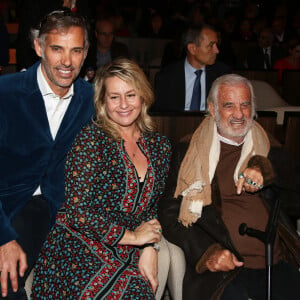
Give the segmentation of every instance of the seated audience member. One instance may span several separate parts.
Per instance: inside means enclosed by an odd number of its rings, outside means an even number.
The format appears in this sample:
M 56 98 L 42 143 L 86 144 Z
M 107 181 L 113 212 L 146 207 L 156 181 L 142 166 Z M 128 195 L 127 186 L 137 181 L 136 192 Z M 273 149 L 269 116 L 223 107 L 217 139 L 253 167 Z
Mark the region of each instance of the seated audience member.
M 217 44 L 218 42 L 218 33 L 214 28 L 208 25 L 204 25 L 199 27 L 190 27 L 187 31 L 184 38 L 184 46 L 186 49 L 186 57 L 179 61 L 164 67 L 157 75 L 155 81 L 155 101 L 153 110 L 158 111 L 205 111 L 207 107 L 206 102 L 207 95 L 214 80 L 218 77 L 231 71 L 230 67 L 220 62 L 215 61 L 219 52 Z
M 85 76 L 88 76 L 88 72 L 92 69 L 96 70 L 96 69 L 109 63 L 113 60 L 120 57 L 127 58 L 129 57 L 129 52 L 127 47 L 125 44 L 118 42 L 114 40 L 115 35 L 114 24 L 111 20 L 107 18 L 108 19 L 97 19 L 95 27 L 95 33 L 96 39 L 94 43 L 91 47 L 89 51 L 87 59 L 84 66 Z M 90 82 L 93 78 L 88 78 Z
M 266 299 L 266 255 L 264 243 L 256 238 L 239 234 L 240 223 L 246 223 L 249 227 L 264 231 L 268 221 L 269 211 L 268 207 L 280 196 L 285 202 L 290 200 L 286 193 L 291 194 L 298 200 L 300 192 L 296 183 L 300 175 L 289 168 L 285 174 L 279 172 L 284 169 L 281 152 L 277 148 L 270 150 L 270 144 L 267 135 L 261 126 L 253 120 L 255 113 L 253 87 L 247 79 L 235 74 L 228 74 L 215 80 L 208 97 L 209 115 L 202 122 L 194 134 L 189 145 L 181 144 L 173 158 L 171 170 L 167 185 L 169 194 L 160 201 L 159 217 L 165 237 L 182 248 L 185 254 L 187 265 L 183 286 L 183 299 L 199 300 L 222 299 L 231 300 Z M 300 240 L 293 226 L 281 212 L 275 239 L 272 272 L 272 291 L 273 299 L 300 299 L 299 283 L 300 279 L 299 267 L 300 263 Z
M 283 58 L 276 61 L 274 65 L 274 69 L 278 70 L 278 79 L 279 83 L 281 83 L 283 70 L 287 70 L 300 69 L 300 40 L 296 39 L 291 39 L 288 43 L 288 50 L 289 54 L 288 56 Z
M 159 13 L 154 13 L 150 16 L 148 17 L 149 19 L 145 26 L 144 25 L 140 34 L 141 37 L 150 38 L 156 38 L 160 39 L 165 38 L 167 37 L 167 33 L 165 29 L 165 26 L 163 18 Z
M 272 31 L 268 28 L 264 28 L 259 32 L 258 38 L 257 45 L 253 47 L 249 48 L 247 55 L 247 68 L 257 70 L 269 70 L 273 69 L 274 64 L 276 60 L 280 59 L 282 56 L 282 51 L 277 46 L 273 45 L 274 37 Z
M 0 284 L 1 296 L 7 300 L 20 299 L 27 299 L 24 288 L 25 281 L 34 265 L 51 226 L 55 220 L 56 213 L 64 201 L 64 172 L 66 155 L 70 148 L 74 139 L 83 126 L 90 122 L 94 112 L 93 89 L 91 85 L 77 77 L 88 50 L 88 27 L 84 18 L 72 12 L 66 13 L 62 10 L 49 13 L 43 20 L 39 29 L 33 33 L 33 37 L 36 54 L 41 57 L 40 61 L 25 71 L 1 76 L 0 81 L 0 212 L 0 267 L 1 275 Z
M 95 97 L 96 119 L 79 133 L 68 156 L 66 167 L 66 203 L 59 212 L 54 226 L 44 245 L 36 266 L 32 299 L 77 299 L 81 298 L 96 299 L 153 299 L 158 285 L 157 244 L 161 238 L 161 226 L 157 219 L 158 198 L 162 195 L 169 168 L 170 152 L 170 144 L 166 138 L 153 131 L 153 124 L 146 111 L 154 100 L 150 85 L 143 72 L 135 63 L 127 59 L 117 59 L 98 70 L 95 82 Z
M 246 19 L 243 19 L 240 23 L 237 31 L 232 38 L 238 41 L 242 41 L 244 42 L 251 41 L 255 40 L 255 34 L 254 34 L 250 20 Z
M 128 37 L 132 36 L 132 29 L 127 23 L 122 13 L 116 13 L 111 16 L 111 21 L 113 22 L 115 30 L 115 36 L 120 37 Z
M 171 40 L 165 44 L 162 56 L 161 63 L 161 68 L 163 68 L 168 65 L 185 58 L 185 53 L 183 45 L 183 28 L 182 30 L 180 26 L 178 26 L 171 35 Z
M 7 65 L 9 61 L 9 37 L 7 29 L 1 14 L 0 12 L 0 74 L 1 76 L 2 67 Z
M 287 27 L 286 17 L 280 16 L 275 16 L 272 21 L 272 25 L 271 23 L 273 33 L 274 35 L 274 44 L 278 46 L 278 47 L 282 47 L 284 49 L 288 41 L 291 37 L 292 29 Z

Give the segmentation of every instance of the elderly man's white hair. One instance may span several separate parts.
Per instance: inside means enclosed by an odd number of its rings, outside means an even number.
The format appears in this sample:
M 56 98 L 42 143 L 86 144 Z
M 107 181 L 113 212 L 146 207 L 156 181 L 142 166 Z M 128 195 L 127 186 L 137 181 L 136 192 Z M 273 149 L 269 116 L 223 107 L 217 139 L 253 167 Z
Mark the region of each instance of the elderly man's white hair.
M 227 74 L 217 78 L 213 83 L 208 96 L 207 101 L 209 107 L 209 103 L 213 103 L 216 111 L 218 111 L 218 96 L 219 90 L 222 85 L 230 86 L 245 85 L 249 88 L 251 96 L 252 117 L 253 119 L 256 113 L 256 107 L 254 91 L 253 87 L 250 81 L 246 78 L 237 74 Z

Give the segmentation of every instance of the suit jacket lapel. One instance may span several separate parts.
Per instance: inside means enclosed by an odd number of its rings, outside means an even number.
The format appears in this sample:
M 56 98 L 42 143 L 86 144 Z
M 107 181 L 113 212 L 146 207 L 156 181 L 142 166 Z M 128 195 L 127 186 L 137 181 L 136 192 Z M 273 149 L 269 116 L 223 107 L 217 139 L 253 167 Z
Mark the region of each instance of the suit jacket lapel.
M 56 137 L 57 140 L 67 132 L 71 130 L 73 125 L 74 121 L 78 120 L 77 116 L 80 112 L 82 104 L 83 106 L 83 101 L 81 101 L 81 95 L 78 86 L 75 80 L 74 85 L 74 94 L 69 105 L 61 123 L 58 131 Z
M 52 138 L 44 101 L 37 83 L 37 69 L 40 64 L 41 63 L 37 63 L 26 71 L 24 79 L 22 88 L 24 89 L 27 96 L 24 102 L 22 102 L 27 108 L 22 111 L 27 111 L 30 115 L 33 122 L 37 122 L 37 128 L 40 128 L 46 134 L 48 138 Z
M 217 76 L 216 75 L 212 67 L 213 66 L 207 65 L 205 70 L 206 76 L 206 81 L 205 79 L 206 83 L 205 85 L 206 87 L 206 98 L 207 98 L 209 91 L 214 80 Z
M 179 72 L 180 76 L 176 77 L 178 78 L 178 82 L 174 82 L 174 86 L 183 87 L 178 89 L 179 95 L 175 95 L 174 99 L 178 99 L 178 103 L 176 103 L 176 106 L 180 108 L 181 112 L 185 110 L 185 103 L 186 99 L 185 98 L 186 94 L 185 89 L 186 91 L 185 80 L 185 71 L 184 64 L 185 60 L 183 60 L 180 66 L 180 68 L 181 72 Z M 177 91 L 176 87 L 175 89 L 174 87 L 174 91 Z

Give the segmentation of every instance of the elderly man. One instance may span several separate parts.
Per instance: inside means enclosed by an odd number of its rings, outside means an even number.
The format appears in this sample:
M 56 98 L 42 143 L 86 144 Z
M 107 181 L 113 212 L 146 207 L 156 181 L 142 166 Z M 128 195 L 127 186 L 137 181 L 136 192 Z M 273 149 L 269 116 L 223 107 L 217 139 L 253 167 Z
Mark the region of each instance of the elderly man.
M 217 44 L 218 42 L 218 33 L 214 28 L 208 25 L 203 25 L 199 27 L 190 27 L 187 31 L 184 38 L 184 45 L 186 49 L 186 58 L 165 67 L 157 74 L 155 82 L 155 101 L 153 110 L 158 111 L 205 111 L 207 107 L 206 100 L 207 95 L 214 80 L 220 76 L 231 72 L 231 68 L 223 63 L 215 61 L 219 52 Z
M 160 206 L 160 219 L 165 237 L 182 248 L 185 254 L 187 265 L 183 288 L 183 299 L 228 299 L 232 300 L 265 299 L 266 286 L 265 281 L 265 250 L 264 243 L 257 239 L 246 235 L 242 236 L 238 233 L 240 224 L 245 223 L 250 227 L 264 231 L 268 220 L 269 213 L 265 200 L 274 200 L 272 181 L 276 180 L 269 158 L 270 145 L 267 135 L 260 125 L 253 120 L 255 113 L 253 89 L 249 81 L 238 75 L 230 74 L 217 78 L 213 85 L 208 98 L 210 116 L 205 118 L 193 136 L 177 175 L 177 170 L 183 153 L 179 150 L 173 161 L 173 173 L 170 177 L 170 196 L 162 200 Z M 300 275 L 298 268 L 300 264 L 300 241 L 294 229 L 281 216 L 274 244 L 273 267 L 273 299 L 299 299 L 300 295 L 299 289 Z
M 34 45 L 37 55 L 41 57 L 41 61 L 30 67 L 27 71 L 0 77 L 0 235 L 0 283 L 2 296 L 6 299 L 27 299 L 24 288 L 24 283 L 38 256 L 40 249 L 58 210 L 64 201 L 64 177 L 65 157 L 76 135 L 83 126 L 91 120 L 94 111 L 93 100 L 93 87 L 82 79 L 77 79 L 88 49 L 88 37 L 87 24 L 82 17 L 68 11 L 54 11 L 45 17 L 40 24 L 40 29 L 34 34 Z

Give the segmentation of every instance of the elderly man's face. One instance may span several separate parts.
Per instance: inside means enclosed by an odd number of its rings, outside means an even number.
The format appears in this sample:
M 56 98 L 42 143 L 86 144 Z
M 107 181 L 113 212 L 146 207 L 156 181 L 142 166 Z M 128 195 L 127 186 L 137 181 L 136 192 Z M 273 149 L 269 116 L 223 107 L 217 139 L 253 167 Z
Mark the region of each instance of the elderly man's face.
M 213 103 L 209 103 L 209 109 L 216 122 L 219 133 L 222 136 L 238 143 L 242 142 L 245 136 L 251 127 L 253 120 L 252 111 L 251 94 L 249 89 L 247 85 L 243 84 L 233 85 L 234 86 L 226 85 L 221 85 L 219 89 L 218 96 L 218 109 L 217 111 Z

